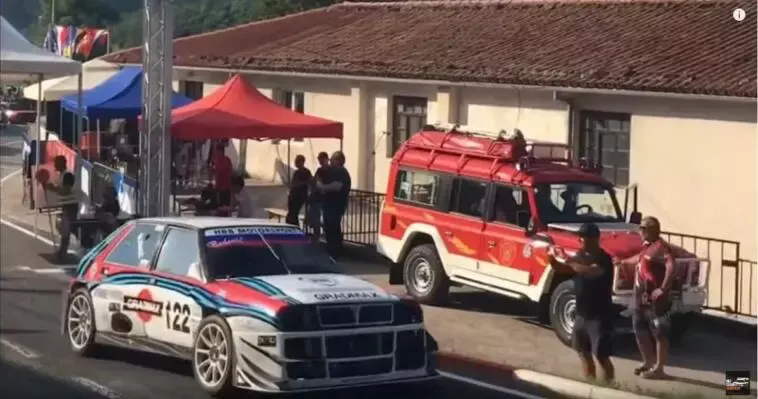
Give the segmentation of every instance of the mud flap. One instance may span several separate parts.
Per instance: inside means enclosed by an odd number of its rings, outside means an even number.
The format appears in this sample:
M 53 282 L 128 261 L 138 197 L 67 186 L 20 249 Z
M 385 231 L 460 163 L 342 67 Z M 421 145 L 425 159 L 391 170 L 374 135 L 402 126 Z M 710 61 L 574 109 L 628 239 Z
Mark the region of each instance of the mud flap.
M 390 266 L 389 279 L 389 285 L 400 285 L 404 284 L 403 265 L 398 263 L 393 262 Z

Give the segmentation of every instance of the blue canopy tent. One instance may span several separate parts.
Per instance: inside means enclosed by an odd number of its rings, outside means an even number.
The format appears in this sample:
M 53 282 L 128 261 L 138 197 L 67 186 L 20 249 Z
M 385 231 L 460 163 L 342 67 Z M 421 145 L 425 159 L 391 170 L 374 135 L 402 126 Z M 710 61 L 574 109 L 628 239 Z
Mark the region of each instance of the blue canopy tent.
M 137 118 L 142 112 L 142 90 L 143 72 L 141 67 L 126 67 L 106 81 L 95 87 L 82 93 L 82 116 L 91 119 L 122 118 Z M 78 113 L 78 105 L 77 96 L 72 95 L 61 98 L 61 107 L 70 112 Z M 174 91 L 172 99 L 172 109 L 189 104 L 192 100 Z
M 90 121 L 94 120 L 96 124 L 96 141 L 87 140 L 87 154 L 95 147 L 96 154 L 100 154 L 100 121 L 112 119 L 136 119 L 142 112 L 142 100 L 143 70 L 139 67 L 126 67 L 96 87 L 81 93 L 81 108 L 76 95 L 61 97 L 61 109 L 74 113 L 81 112 L 86 124 L 86 131 L 90 130 Z M 171 101 L 172 109 L 189 104 L 192 100 L 174 91 Z M 81 143 L 82 138 L 77 138 L 76 142 Z

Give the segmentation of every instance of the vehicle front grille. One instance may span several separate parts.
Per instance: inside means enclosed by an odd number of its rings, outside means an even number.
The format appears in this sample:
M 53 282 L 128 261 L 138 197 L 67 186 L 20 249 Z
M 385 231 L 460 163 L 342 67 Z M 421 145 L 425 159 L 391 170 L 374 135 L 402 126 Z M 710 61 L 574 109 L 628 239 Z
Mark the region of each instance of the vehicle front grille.
M 349 358 L 388 355 L 392 353 L 394 349 L 394 334 L 390 332 L 388 333 L 330 336 L 326 337 L 326 352 L 329 359 Z
M 392 304 L 358 304 L 354 305 L 340 305 L 318 306 L 318 312 L 320 325 L 325 328 L 353 326 L 367 326 L 389 324 L 393 322 L 393 308 Z
M 412 330 L 389 331 L 372 333 L 326 335 L 317 337 L 307 337 L 289 338 L 284 341 L 284 354 L 288 361 L 287 372 L 290 378 L 295 379 L 344 378 L 390 373 L 394 371 L 416 370 L 425 367 L 427 362 L 426 333 L 425 329 L 414 329 Z

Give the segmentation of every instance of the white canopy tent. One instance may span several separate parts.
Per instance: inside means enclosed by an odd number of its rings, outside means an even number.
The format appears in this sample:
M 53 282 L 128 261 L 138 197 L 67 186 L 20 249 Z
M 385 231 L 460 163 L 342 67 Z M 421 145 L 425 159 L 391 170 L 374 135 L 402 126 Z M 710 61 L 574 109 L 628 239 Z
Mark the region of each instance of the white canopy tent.
M 95 59 L 82 64 L 83 90 L 89 90 L 99 85 L 110 78 L 121 69 L 120 65 L 111 63 L 99 59 Z M 47 79 L 41 83 L 42 101 L 58 101 L 63 97 L 77 93 L 78 77 L 75 75 Z M 24 97 L 33 100 L 38 100 L 39 84 L 36 83 L 24 88 Z
M 81 63 L 54 54 L 32 44 L 0 14 L 0 84 L 17 83 L 33 79 L 38 81 L 37 110 L 35 156 L 36 160 L 35 173 L 39 168 L 40 157 L 41 117 L 41 83 L 45 77 L 57 77 L 78 74 L 78 86 L 79 104 L 81 104 L 81 91 L 82 84 Z M 81 109 L 78 113 L 77 133 L 75 137 L 79 136 L 82 124 L 81 117 Z M 37 217 L 39 213 L 35 211 L 34 233 L 37 234 Z M 33 188 L 32 198 L 36 198 L 36 186 Z M 75 149 L 78 145 L 75 138 Z

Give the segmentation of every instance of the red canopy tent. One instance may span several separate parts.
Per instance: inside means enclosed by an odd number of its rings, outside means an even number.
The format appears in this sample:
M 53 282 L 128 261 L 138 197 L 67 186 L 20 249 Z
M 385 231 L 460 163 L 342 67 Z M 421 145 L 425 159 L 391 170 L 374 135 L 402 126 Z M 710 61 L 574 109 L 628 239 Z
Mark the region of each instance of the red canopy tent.
M 238 74 L 221 87 L 206 97 L 182 107 L 177 108 L 172 111 L 171 127 L 172 137 L 181 140 L 234 139 L 252 139 L 256 140 L 279 139 L 285 140 L 311 138 L 328 138 L 343 139 L 343 126 L 341 122 L 337 122 L 299 113 L 274 102 L 262 94 L 258 90 Z

